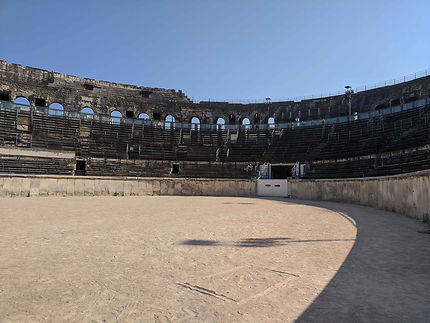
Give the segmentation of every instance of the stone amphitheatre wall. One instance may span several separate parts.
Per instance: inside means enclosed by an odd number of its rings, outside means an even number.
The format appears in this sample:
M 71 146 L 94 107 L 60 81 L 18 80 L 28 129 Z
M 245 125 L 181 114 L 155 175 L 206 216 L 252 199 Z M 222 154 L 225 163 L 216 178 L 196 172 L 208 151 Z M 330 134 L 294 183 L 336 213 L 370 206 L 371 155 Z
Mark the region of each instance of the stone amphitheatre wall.
M 255 196 L 255 180 L 215 179 L 162 178 L 105 177 L 58 176 L 40 175 L 0 175 L 0 197 L 29 196 L 99 196 L 103 195 L 116 196 L 141 195 L 196 195 L 219 196 Z
M 298 180 L 289 180 L 289 193 L 292 198 L 316 200 L 325 200 L 356 204 L 374 207 L 395 212 L 415 218 L 425 222 L 430 222 L 430 171 L 424 171 L 420 172 L 412 173 L 402 175 L 370 178 L 348 179 Z
M 212 179 L 163 178 L 102 177 L 59 176 L 39 175 L 0 175 L 0 197 L 29 196 L 99 196 L 103 195 L 116 196 L 139 195 L 192 195 L 223 196 L 236 196 L 251 197 L 256 196 L 256 180 Z M 430 170 L 402 175 L 385 177 L 350 179 L 300 180 L 289 180 L 288 187 L 288 194 L 293 198 L 315 200 L 324 200 L 365 205 L 403 214 L 430 223 Z
M 276 123 L 291 122 L 298 118 L 302 121 L 309 120 L 318 120 L 348 115 L 348 101 L 344 95 L 338 95 L 315 99 L 306 99 L 299 101 L 292 101 L 240 104 L 233 104 L 226 102 L 216 102 L 206 101 L 198 103 L 194 103 L 180 90 L 157 88 L 116 83 L 85 78 L 10 63 L 0 60 L 0 100 L 7 101 L 13 101 L 18 97 L 25 97 L 32 106 L 47 107 L 54 103 L 60 103 L 66 112 L 78 112 L 87 107 L 91 108 L 94 112 L 108 115 L 113 111 L 119 111 L 123 116 L 136 117 L 145 112 L 153 120 L 164 120 L 166 116 L 170 115 L 174 116 L 176 122 L 189 123 L 193 117 L 197 117 L 203 124 L 216 124 L 218 118 L 223 118 L 227 124 L 240 124 L 244 118 L 250 119 L 251 123 L 257 124 L 266 123 L 269 117 L 274 117 Z M 358 92 L 352 96 L 352 112 L 360 113 L 391 107 L 429 96 L 430 92 L 430 76 L 389 86 Z

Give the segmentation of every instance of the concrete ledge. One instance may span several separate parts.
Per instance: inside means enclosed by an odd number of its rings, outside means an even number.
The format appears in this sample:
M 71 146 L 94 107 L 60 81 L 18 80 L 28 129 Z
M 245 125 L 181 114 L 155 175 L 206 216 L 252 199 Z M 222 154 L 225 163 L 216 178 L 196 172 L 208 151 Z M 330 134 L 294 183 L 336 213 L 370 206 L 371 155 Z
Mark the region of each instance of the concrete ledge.
M 27 196 L 74 196 L 83 195 L 94 196 L 107 195 L 116 196 L 139 195 L 179 195 L 224 196 L 255 196 L 255 180 L 213 179 L 164 178 L 111 177 L 62 176 L 46 175 L 0 175 L 0 197 Z
M 430 170 L 393 176 L 366 178 L 311 180 L 290 180 L 288 188 L 291 197 L 299 199 L 322 200 L 335 201 L 370 206 L 406 215 L 426 222 L 430 222 Z
M 43 149 L 27 148 L 5 147 L 0 147 L 0 155 L 12 155 L 19 156 L 38 157 L 61 158 L 75 158 L 75 152 L 61 151 Z

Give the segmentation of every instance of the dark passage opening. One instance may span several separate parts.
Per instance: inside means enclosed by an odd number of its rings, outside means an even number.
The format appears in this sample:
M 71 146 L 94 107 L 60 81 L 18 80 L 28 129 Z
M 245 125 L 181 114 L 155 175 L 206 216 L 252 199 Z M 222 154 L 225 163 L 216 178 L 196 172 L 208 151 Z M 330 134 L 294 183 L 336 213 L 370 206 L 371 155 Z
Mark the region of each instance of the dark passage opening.
M 396 100 L 391 100 L 391 106 L 395 106 L 400 105 L 400 99 L 394 99 Z
M 229 117 L 229 124 L 235 124 L 236 120 L 235 116 L 232 114 L 230 114 Z
M 172 167 L 172 174 L 178 174 L 179 172 L 179 164 L 173 164 Z
M 86 164 L 85 160 L 76 160 L 76 168 L 75 175 L 82 176 L 86 175 L 85 174 Z
M 153 119 L 159 121 L 161 118 L 161 114 L 159 113 L 154 112 L 153 115 Z
M 141 96 L 147 98 L 151 97 L 150 96 L 150 94 L 154 93 L 152 91 L 142 90 L 141 92 Z
M 291 177 L 291 172 L 292 166 L 286 165 L 272 165 L 271 168 L 271 178 L 274 179 L 286 179 L 289 177 Z
M 10 94 L 8 93 L 0 93 L 0 100 L 5 101 L 10 101 Z
M 134 116 L 134 112 L 132 111 L 126 111 L 126 118 L 133 118 Z
M 130 145 L 128 149 L 128 155 L 129 159 L 138 159 L 139 157 L 140 148 L 139 145 Z
M 44 99 L 36 98 L 35 101 L 35 105 L 39 107 L 45 107 L 46 105 L 46 101 Z

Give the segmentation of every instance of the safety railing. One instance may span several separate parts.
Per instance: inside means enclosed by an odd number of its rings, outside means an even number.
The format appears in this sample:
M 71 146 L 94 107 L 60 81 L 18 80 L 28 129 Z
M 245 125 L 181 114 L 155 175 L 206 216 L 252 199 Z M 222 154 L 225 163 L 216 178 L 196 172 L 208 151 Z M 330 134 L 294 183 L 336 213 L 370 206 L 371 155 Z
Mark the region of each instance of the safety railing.
M 224 102 L 234 104 L 249 104 L 256 103 L 279 102 L 284 102 L 291 101 L 298 102 L 304 100 L 325 98 L 326 97 L 336 96 L 345 94 L 345 91 L 336 91 L 332 92 L 324 92 L 326 93 L 290 97 L 274 98 L 270 98 L 250 99 L 218 99 L 192 98 L 192 101 L 196 103 L 209 102 Z M 359 86 L 354 88 L 354 93 L 380 88 L 382 87 L 395 85 L 428 76 L 430 76 L 430 70 L 428 69 L 422 71 L 404 76 L 399 78 L 392 79 L 367 85 Z
M 90 120 L 97 121 L 119 126 L 123 125 L 146 126 L 161 128 L 168 130 L 173 129 L 196 130 L 232 130 L 230 131 L 245 130 L 288 129 L 290 128 L 312 126 L 327 124 L 333 124 L 347 122 L 350 116 L 345 115 L 332 118 L 302 121 L 298 119 L 294 122 L 284 123 L 256 124 L 245 124 L 239 125 L 217 124 L 185 123 L 161 121 L 155 120 L 114 117 L 100 114 L 89 114 L 78 112 L 70 112 L 51 108 L 30 106 L 6 101 L 0 101 L 0 109 L 4 109 L 27 112 L 31 111 L 42 114 L 55 117 L 64 117 L 83 120 Z M 355 113 L 351 116 L 352 121 L 372 118 L 415 108 L 420 108 L 430 103 L 430 97 L 427 97 L 403 104 L 389 107 L 368 112 Z

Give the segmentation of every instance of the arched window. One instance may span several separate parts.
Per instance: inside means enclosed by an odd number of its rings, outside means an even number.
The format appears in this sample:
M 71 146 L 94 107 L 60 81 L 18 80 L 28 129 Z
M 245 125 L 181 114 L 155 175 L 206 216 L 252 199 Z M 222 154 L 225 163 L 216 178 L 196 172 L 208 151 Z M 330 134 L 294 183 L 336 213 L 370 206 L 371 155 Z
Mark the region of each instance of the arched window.
M 49 109 L 49 113 L 50 115 L 54 115 L 63 116 L 64 114 L 64 107 L 59 103 L 55 102 L 51 104 L 50 103 Z
M 195 117 L 194 116 L 191 120 L 191 129 L 194 130 L 199 130 L 200 128 L 200 122 L 199 118 Z
M 117 110 L 115 110 L 111 112 L 110 116 L 112 120 L 112 123 L 118 125 L 121 123 L 122 113 Z
M 260 114 L 256 113 L 254 116 L 254 124 L 256 124 L 256 125 L 260 124 L 261 120 Z
M 245 117 L 242 121 L 242 125 L 243 125 L 245 129 L 249 129 L 250 127 L 250 121 L 249 119 Z
M 225 121 L 222 117 L 218 117 L 216 122 L 218 130 L 219 129 L 225 129 Z
M 27 98 L 20 96 L 22 97 L 17 97 L 14 101 L 15 104 L 24 105 L 25 105 L 29 106 L 30 104 L 29 100 Z
M 81 110 L 80 115 L 82 119 L 92 119 L 94 116 L 94 112 L 92 108 L 88 107 L 85 107 Z
M 165 118 L 165 123 L 164 125 L 166 130 L 167 130 L 171 129 L 172 125 L 175 121 L 175 119 L 173 115 L 167 115 Z
M 275 121 L 274 117 L 269 117 L 268 120 L 268 124 L 269 128 L 274 128 L 275 126 Z
M 143 119 L 146 120 L 150 119 L 149 115 L 146 113 L 140 113 L 138 116 L 139 119 Z
M 88 107 L 84 107 L 81 111 L 82 114 L 90 115 L 94 115 L 94 112 L 92 108 Z

